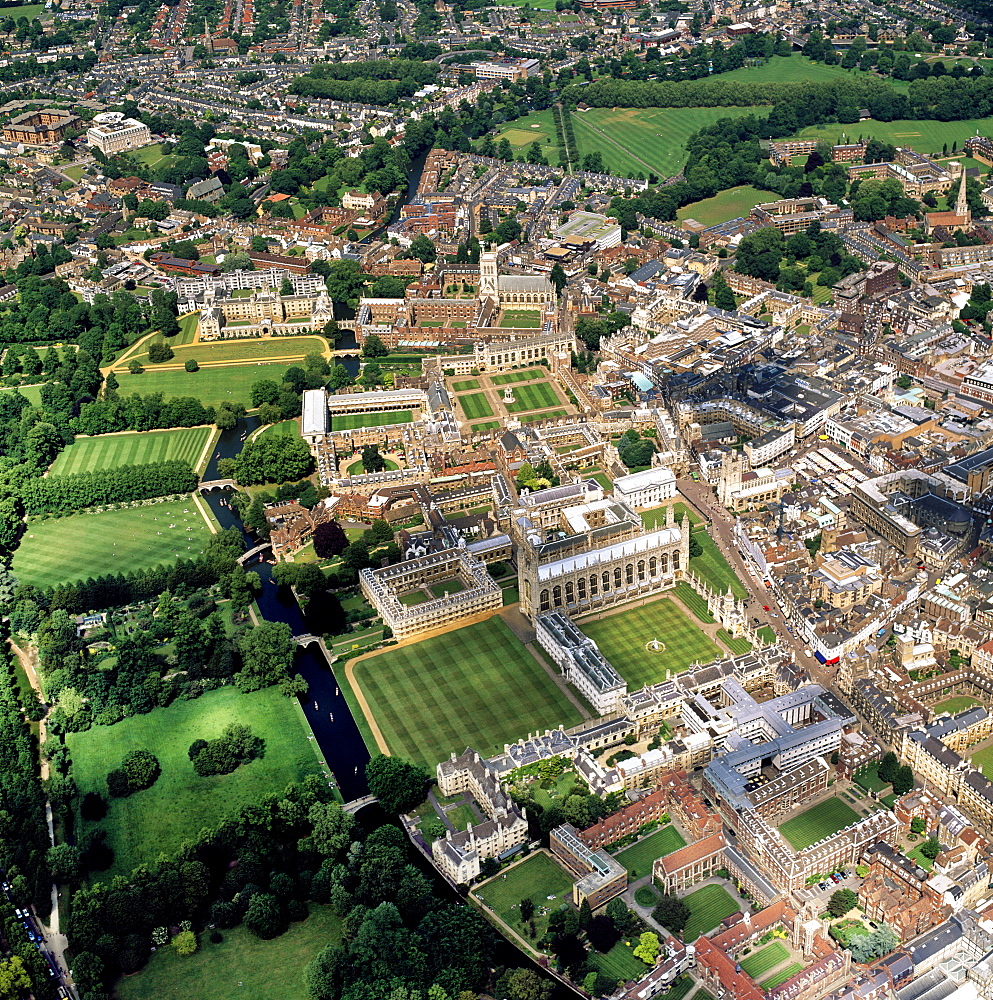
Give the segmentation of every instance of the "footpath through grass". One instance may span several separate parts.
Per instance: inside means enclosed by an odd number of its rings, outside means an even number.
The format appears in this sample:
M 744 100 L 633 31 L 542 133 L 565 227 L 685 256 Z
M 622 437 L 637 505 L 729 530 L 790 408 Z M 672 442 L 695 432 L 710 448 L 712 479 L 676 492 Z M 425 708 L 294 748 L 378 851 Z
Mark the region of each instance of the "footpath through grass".
M 310 996 L 305 983 L 305 967 L 326 945 L 340 942 L 340 922 L 330 907 L 311 904 L 307 920 L 293 924 L 286 933 L 272 940 L 258 939 L 243 926 L 223 931 L 223 943 L 211 944 L 207 932 L 200 935 L 200 950 L 191 957 L 179 957 L 171 946 L 162 948 L 152 955 L 146 968 L 135 976 L 124 977 L 115 984 L 114 995 L 120 1000 L 230 1000 L 236 996 L 248 1000 L 309 1000 Z
M 859 819 L 859 814 L 839 798 L 833 797 L 822 802 L 781 825 L 779 829 L 795 850 L 800 851 L 848 826 Z
M 190 496 L 121 510 L 79 514 L 58 518 L 31 518 L 14 558 L 14 571 L 20 581 L 42 587 L 103 576 L 169 565 L 182 558 L 195 558 L 201 555 L 211 532 Z
M 107 829 L 107 842 L 116 856 L 111 870 L 95 876 L 102 880 L 129 872 L 135 865 L 152 861 L 161 852 L 169 854 L 205 826 L 214 825 L 244 804 L 258 802 L 265 793 L 281 793 L 288 783 L 302 780 L 308 774 L 321 772 L 317 756 L 298 707 L 274 687 L 244 695 L 232 687 L 222 687 L 191 701 L 177 701 L 168 707 L 123 720 L 112 726 L 98 726 L 67 737 L 74 765 L 74 774 L 81 796 L 92 790 L 107 796 L 106 776 L 130 750 L 145 749 L 157 756 L 163 773 L 152 787 L 122 799 L 110 799 L 110 811 L 100 823 L 84 823 L 83 834 L 96 827 Z M 265 756 L 236 769 L 232 774 L 201 777 L 194 771 L 187 752 L 195 739 L 216 739 L 231 722 L 246 725 L 265 742 Z
M 520 916 L 519 903 L 523 898 L 530 898 L 534 904 L 534 922 L 538 932 L 537 939 L 541 937 L 547 925 L 547 917 L 564 903 L 571 902 L 572 878 L 546 853 L 537 853 L 475 889 L 474 894 L 508 925 L 524 937 L 523 926 Z
M 581 630 L 596 642 L 604 656 L 627 682 L 629 690 L 636 690 L 647 684 L 657 683 L 665 679 L 666 671 L 677 673 L 684 671 L 694 662 L 708 663 L 722 656 L 722 651 L 671 600 L 660 598 L 646 605 L 633 607 L 597 620 L 587 620 L 580 623 Z M 660 652 L 650 651 L 646 645 L 654 639 L 660 640 L 666 647 Z
M 503 744 L 525 737 L 527 733 L 580 722 L 579 712 L 500 618 L 494 618 L 409 645 L 398 646 L 354 664 L 355 681 L 363 691 L 391 752 L 433 768 L 437 762 L 471 747 L 486 757 L 503 749 Z
M 142 465 L 176 459 L 185 461 L 195 468 L 207 442 L 213 431 L 212 427 L 186 428 L 105 435 L 93 437 L 79 437 L 57 457 L 50 470 L 53 475 L 72 474 L 112 468 L 122 465 Z

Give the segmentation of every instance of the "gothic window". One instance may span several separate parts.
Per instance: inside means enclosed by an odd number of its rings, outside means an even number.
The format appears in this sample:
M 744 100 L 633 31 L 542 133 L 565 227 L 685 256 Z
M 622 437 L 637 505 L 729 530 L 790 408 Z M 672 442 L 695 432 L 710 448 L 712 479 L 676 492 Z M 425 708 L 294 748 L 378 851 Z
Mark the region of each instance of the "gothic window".
M 645 560 L 640 560 L 637 565 L 638 579 L 640 582 L 645 580 Z
M 553 603 L 555 607 L 560 607 L 562 604 L 562 590 L 561 586 L 557 585 L 553 589 Z
M 590 590 L 591 596 L 596 596 L 598 593 L 598 577 L 594 573 L 590 578 L 589 582 L 590 586 Z
M 628 564 L 625 568 L 625 582 L 630 585 L 634 582 L 634 569 L 633 564 Z
M 680 568 L 680 553 L 677 551 L 673 551 L 673 570 L 677 572 Z
M 668 573 L 669 568 L 668 566 L 669 558 L 668 553 L 663 553 L 660 558 L 661 562 L 661 572 L 664 574 Z
M 580 601 L 586 600 L 587 595 L 586 586 L 586 579 L 581 577 L 577 580 L 578 594 Z
M 652 578 L 656 576 L 658 571 L 658 561 L 656 557 L 651 557 L 649 561 L 649 574 Z
M 565 597 L 567 605 L 575 603 L 574 585 L 572 581 L 567 581 L 565 585 Z
M 622 585 L 622 577 L 621 570 L 619 567 L 614 569 L 614 587 L 619 589 Z
M 540 596 L 540 610 L 545 611 L 549 610 L 549 591 L 546 589 L 542 589 Z
M 604 572 L 602 575 L 602 588 L 605 592 L 609 590 L 610 586 L 610 578 L 608 573 Z

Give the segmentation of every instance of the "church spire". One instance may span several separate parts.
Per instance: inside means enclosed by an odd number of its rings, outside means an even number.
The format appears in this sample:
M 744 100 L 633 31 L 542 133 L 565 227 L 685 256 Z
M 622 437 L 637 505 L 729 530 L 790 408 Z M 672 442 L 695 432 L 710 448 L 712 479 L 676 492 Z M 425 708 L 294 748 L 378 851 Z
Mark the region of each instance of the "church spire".
M 967 198 L 967 182 L 966 171 L 963 165 L 960 184 L 956 204 L 955 213 L 960 217 L 971 217 L 969 210 Z

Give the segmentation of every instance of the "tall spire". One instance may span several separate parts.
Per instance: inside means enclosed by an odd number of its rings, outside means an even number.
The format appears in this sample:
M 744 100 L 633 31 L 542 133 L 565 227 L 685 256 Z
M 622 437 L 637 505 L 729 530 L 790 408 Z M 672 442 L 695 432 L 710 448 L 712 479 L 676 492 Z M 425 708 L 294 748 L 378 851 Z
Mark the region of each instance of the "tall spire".
M 968 205 L 966 189 L 967 180 L 966 171 L 963 164 L 960 184 L 956 204 L 955 213 L 960 217 L 965 217 L 971 220 L 971 216 Z

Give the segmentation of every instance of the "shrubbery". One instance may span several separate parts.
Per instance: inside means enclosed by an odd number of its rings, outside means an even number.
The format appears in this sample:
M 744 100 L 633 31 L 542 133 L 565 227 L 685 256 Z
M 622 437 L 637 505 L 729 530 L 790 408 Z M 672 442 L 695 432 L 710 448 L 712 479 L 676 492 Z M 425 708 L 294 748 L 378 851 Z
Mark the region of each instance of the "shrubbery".
M 197 740 L 190 746 L 189 753 L 194 769 L 198 775 L 205 776 L 230 773 L 242 764 L 264 756 L 265 750 L 265 741 L 261 738 L 253 735 L 249 727 L 237 724 L 231 724 L 226 728 L 221 736 L 211 741 Z
M 130 752 L 123 757 L 120 767 L 109 772 L 107 776 L 108 789 L 110 796 L 119 798 L 126 797 L 137 791 L 146 789 L 153 785 L 161 773 L 161 768 L 157 759 L 150 751 L 139 749 Z

